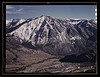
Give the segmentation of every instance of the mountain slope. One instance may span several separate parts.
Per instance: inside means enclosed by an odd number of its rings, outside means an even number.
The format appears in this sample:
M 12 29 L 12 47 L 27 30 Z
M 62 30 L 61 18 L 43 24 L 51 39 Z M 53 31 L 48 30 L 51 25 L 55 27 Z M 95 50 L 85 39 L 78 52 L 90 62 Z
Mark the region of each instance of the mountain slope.
M 15 40 L 19 40 L 21 44 L 31 44 L 31 46 L 38 48 L 50 54 L 56 55 L 59 56 L 64 56 L 70 54 L 79 54 L 87 52 L 92 49 L 96 48 L 96 44 L 97 42 L 96 38 L 97 34 L 96 33 L 97 29 L 97 25 L 94 20 L 89 20 L 85 19 L 83 20 L 65 19 L 59 19 L 49 16 L 41 16 L 41 17 L 25 19 L 14 20 L 9 22 L 10 23 L 5 25 L 7 25 L 6 30 L 7 35 L 9 34 L 18 38 Z

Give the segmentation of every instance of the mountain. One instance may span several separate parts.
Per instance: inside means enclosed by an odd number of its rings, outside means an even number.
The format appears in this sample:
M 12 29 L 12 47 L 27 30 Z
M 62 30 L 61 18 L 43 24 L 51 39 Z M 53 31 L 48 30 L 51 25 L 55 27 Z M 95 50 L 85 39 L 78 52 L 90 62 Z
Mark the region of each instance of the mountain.
M 22 19 L 15 19 L 7 20 L 6 25 L 6 36 L 10 36 L 9 35 L 15 38 L 15 40 L 16 40 L 23 45 L 29 46 L 29 45 L 34 48 L 34 47 L 40 49 L 45 52 L 54 55 L 61 56 L 65 56 L 71 54 L 79 54 L 84 53 L 96 48 L 97 46 L 97 39 L 96 41 L 97 35 L 97 25 L 95 21 L 96 20 L 90 19 L 92 20 L 86 19 L 59 19 L 49 16 L 41 16 L 36 18 Z

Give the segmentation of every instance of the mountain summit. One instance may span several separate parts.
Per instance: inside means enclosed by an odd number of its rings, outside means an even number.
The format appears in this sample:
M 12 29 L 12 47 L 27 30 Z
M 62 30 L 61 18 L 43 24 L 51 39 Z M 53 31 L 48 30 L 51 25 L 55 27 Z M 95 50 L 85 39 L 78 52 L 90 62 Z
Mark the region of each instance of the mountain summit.
M 50 54 L 55 55 L 62 55 L 75 54 L 79 54 L 87 52 L 92 49 L 96 48 L 96 44 L 97 42 L 96 38 L 97 34 L 96 35 L 97 27 L 97 23 L 96 25 L 95 20 L 89 20 L 85 19 L 81 20 L 67 19 L 59 19 L 49 16 L 43 16 L 45 15 L 36 18 L 22 19 L 17 19 L 7 20 L 6 27 L 6 32 L 7 36 L 9 34 L 13 36 L 11 37 L 15 37 L 16 40 L 20 40 L 20 43 L 23 44 L 28 43 L 32 45 L 34 47 L 38 47 L 44 51 Z

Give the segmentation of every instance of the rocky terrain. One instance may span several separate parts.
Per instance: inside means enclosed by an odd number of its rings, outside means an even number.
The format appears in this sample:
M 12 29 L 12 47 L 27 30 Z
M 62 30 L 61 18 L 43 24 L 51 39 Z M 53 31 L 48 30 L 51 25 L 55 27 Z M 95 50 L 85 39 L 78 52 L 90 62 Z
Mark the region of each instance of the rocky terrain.
M 82 19 L 59 19 L 49 16 L 41 16 L 36 18 L 22 19 L 15 19 L 7 20 L 6 25 L 6 72 L 9 73 L 23 73 L 42 74 L 59 74 L 78 73 L 86 73 L 84 72 L 96 73 L 96 58 L 97 50 L 96 52 L 97 46 L 97 39 L 96 41 L 97 35 L 97 25 L 95 21 L 96 20 Z

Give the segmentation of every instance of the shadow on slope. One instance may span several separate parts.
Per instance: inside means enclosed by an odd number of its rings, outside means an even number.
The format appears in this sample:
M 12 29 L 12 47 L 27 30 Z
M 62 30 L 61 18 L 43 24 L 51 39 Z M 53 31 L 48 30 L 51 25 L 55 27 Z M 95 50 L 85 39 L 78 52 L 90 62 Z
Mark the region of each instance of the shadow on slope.
M 64 62 L 70 62 L 74 63 L 87 62 L 96 62 L 96 52 L 93 50 L 89 51 L 91 52 L 81 54 L 79 55 L 73 55 L 75 54 L 66 56 L 65 57 L 59 60 L 59 61 Z

